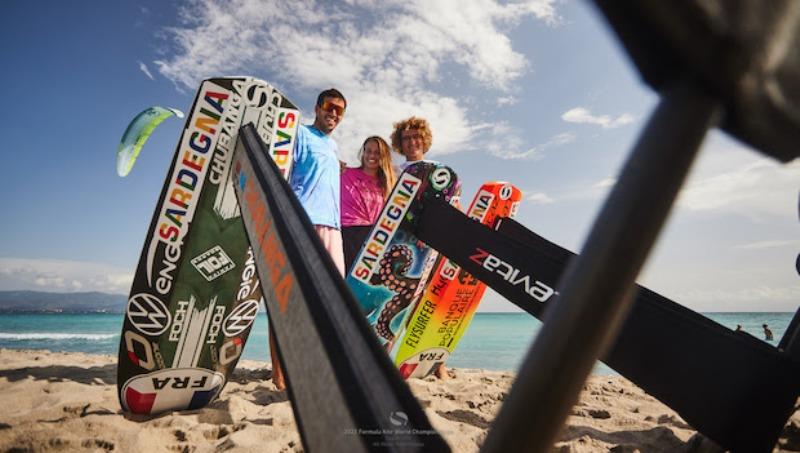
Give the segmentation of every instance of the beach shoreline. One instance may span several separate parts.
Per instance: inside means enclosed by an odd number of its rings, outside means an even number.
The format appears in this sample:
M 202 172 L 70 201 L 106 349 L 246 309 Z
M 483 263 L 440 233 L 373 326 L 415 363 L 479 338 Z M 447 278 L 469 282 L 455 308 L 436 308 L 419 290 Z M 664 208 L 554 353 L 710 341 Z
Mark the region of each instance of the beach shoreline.
M 286 392 L 277 392 L 269 379 L 270 371 L 266 363 L 243 360 L 217 400 L 202 410 L 168 413 L 152 417 L 122 414 L 116 392 L 116 360 L 115 356 L 28 350 L 0 349 L 0 404 L 7 409 L 0 412 L 0 451 L 223 451 L 303 451 Z M 554 450 L 562 452 L 616 451 L 695 451 L 702 438 L 674 412 L 622 377 L 616 376 L 591 376 L 574 408 Z M 411 379 L 409 384 L 434 427 L 450 445 L 453 451 L 466 452 L 478 450 L 514 379 L 514 373 L 473 369 L 451 369 L 453 378 L 445 381 Z M 800 426 L 797 412 L 792 418 L 791 430 Z

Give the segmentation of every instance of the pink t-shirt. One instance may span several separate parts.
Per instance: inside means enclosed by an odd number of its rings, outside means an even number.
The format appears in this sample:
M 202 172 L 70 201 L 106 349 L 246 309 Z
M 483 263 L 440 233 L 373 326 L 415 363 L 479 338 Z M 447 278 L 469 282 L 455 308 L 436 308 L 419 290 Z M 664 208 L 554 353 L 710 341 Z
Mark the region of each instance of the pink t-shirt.
M 342 226 L 362 226 L 374 224 L 380 214 L 384 201 L 383 195 L 378 177 L 368 175 L 359 169 L 355 168 L 348 168 L 341 174 L 341 216 Z

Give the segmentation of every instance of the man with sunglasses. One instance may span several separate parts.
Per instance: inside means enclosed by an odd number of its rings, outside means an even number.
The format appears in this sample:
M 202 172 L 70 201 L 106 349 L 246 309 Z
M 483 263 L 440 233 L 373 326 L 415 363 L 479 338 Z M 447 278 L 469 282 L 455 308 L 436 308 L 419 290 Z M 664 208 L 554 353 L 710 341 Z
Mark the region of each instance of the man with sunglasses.
M 342 93 L 332 88 L 319 93 L 316 104 L 314 124 L 308 125 L 301 125 L 298 130 L 293 159 L 293 167 L 289 181 L 291 188 L 308 215 L 325 247 L 330 254 L 340 273 L 344 275 L 344 256 L 340 220 L 340 163 L 338 157 L 338 146 L 330 136 L 343 118 L 347 103 Z M 272 379 L 278 390 L 282 390 L 285 386 L 282 370 L 276 352 L 274 338 L 270 329 L 270 346 L 273 369 Z

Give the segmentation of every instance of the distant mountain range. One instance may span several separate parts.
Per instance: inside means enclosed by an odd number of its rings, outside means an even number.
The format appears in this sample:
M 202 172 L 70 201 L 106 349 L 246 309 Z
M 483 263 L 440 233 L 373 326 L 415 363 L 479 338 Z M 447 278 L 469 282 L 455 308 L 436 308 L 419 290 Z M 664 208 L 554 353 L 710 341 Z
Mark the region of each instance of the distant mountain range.
M 127 302 L 127 295 L 93 292 L 57 293 L 30 291 L 0 291 L 0 313 L 96 313 L 100 312 L 117 313 L 123 313 Z

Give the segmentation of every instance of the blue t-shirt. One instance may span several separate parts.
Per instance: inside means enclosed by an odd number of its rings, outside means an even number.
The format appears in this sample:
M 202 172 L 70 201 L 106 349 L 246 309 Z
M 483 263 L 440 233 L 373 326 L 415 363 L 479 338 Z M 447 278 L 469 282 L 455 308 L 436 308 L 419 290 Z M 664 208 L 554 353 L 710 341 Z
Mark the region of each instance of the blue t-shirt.
M 338 157 L 338 148 L 336 142 L 312 125 L 301 125 L 298 130 L 293 159 L 293 167 L 290 178 L 290 186 L 301 203 L 313 224 L 327 226 L 340 229 L 340 167 Z

